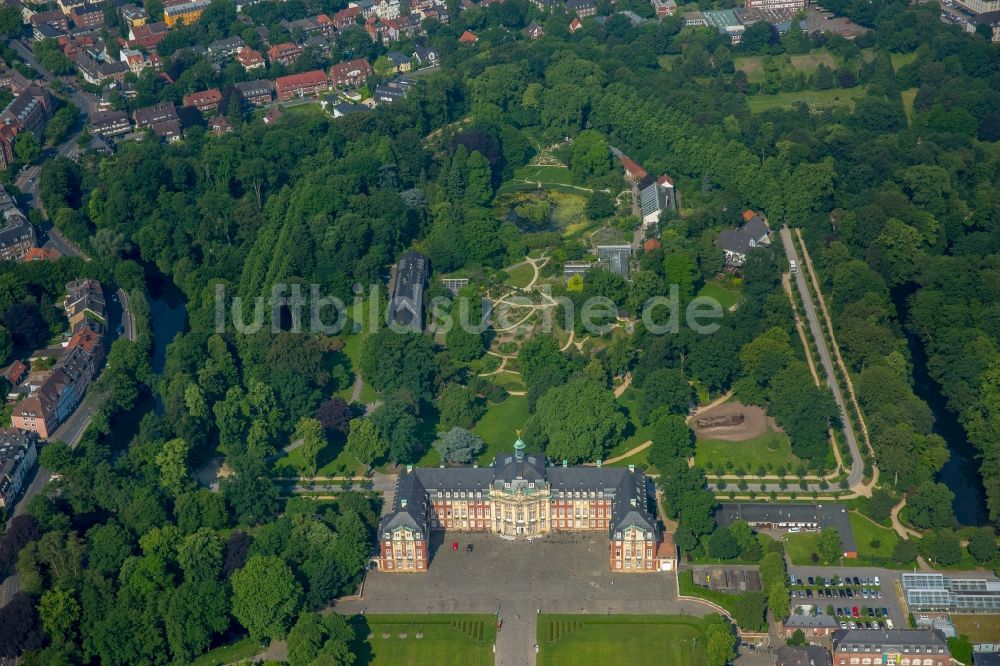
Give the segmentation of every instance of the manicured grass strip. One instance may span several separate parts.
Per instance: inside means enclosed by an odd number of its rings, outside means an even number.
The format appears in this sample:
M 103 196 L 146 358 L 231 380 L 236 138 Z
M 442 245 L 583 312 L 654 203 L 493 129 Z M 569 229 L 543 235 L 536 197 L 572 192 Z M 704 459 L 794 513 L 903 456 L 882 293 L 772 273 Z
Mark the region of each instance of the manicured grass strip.
M 759 436 L 739 442 L 706 439 L 697 441 L 695 460 L 697 465 L 706 469 L 712 474 L 726 474 L 740 468 L 750 474 L 756 474 L 758 469 L 762 464 L 771 474 L 780 467 L 784 467 L 790 476 L 802 462 L 792 454 L 789 438 L 783 433 L 769 432 Z M 797 484 L 794 477 L 789 476 L 788 481 L 790 487 Z M 734 464 L 730 470 L 724 466 L 729 460 Z
M 351 650 L 356 656 L 355 666 L 415 666 L 429 664 L 436 666 L 488 666 L 494 663 L 493 647 L 496 640 L 496 618 L 492 615 L 442 615 L 376 615 L 354 616 L 350 621 L 356 632 L 356 640 Z
M 723 309 L 727 310 L 739 301 L 742 297 L 739 291 L 729 289 L 713 282 L 710 282 L 705 284 L 699 292 L 697 296 L 703 296 L 715 299 L 719 302 Z
M 668 663 L 674 666 L 700 666 L 708 662 L 700 620 L 694 617 L 647 615 L 624 615 L 602 616 L 578 615 L 542 615 L 538 617 L 537 638 L 539 649 L 537 664 L 541 666 L 578 666 L 582 664 L 600 664 L 604 666 L 624 666 L 639 663 Z
M 836 88 L 825 90 L 808 90 L 775 94 L 776 95 L 754 95 L 747 98 L 749 108 L 752 113 L 759 113 L 770 110 L 782 108 L 791 108 L 799 102 L 803 102 L 810 106 L 822 107 L 839 106 L 852 106 L 855 99 L 863 96 L 867 93 L 861 86 L 854 88 Z
M 509 396 L 504 402 L 497 404 L 490 404 L 486 413 L 472 431 L 487 443 L 487 448 L 479 458 L 479 464 L 488 465 L 497 454 L 513 452 L 513 443 L 516 439 L 515 429 L 522 429 L 529 416 L 526 396 Z
M 246 638 L 237 642 L 211 650 L 192 661 L 192 666 L 213 666 L 238 662 L 253 657 L 264 650 L 260 643 L 250 638 Z

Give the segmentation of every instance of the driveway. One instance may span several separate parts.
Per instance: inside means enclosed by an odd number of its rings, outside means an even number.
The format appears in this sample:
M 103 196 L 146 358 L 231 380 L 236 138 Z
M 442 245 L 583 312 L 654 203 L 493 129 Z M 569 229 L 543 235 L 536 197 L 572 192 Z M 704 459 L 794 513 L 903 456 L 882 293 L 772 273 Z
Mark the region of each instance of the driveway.
M 503 540 L 494 535 L 434 532 L 432 536 L 430 565 L 426 574 L 401 574 L 369 572 L 361 599 L 341 599 L 334 608 L 341 613 L 473 613 L 500 614 L 504 622 L 497 640 L 497 666 L 523 666 L 535 664 L 536 613 L 692 614 L 703 617 L 711 609 L 698 603 L 677 601 L 674 573 L 614 574 L 609 570 L 607 537 L 603 534 L 580 534 L 553 536 L 529 542 Z M 452 552 L 451 545 L 456 540 L 460 545 L 459 552 Z M 466 552 L 466 544 L 474 545 L 473 553 Z
M 827 380 L 827 385 L 831 388 L 842 421 L 845 425 L 853 422 L 849 417 L 844 398 L 834 372 L 832 359 L 817 314 L 815 305 L 806 283 L 802 268 L 802 261 L 797 255 L 792 239 L 790 229 L 784 225 L 779 232 L 788 262 L 794 261 L 800 268 L 794 277 L 794 283 L 803 301 L 806 316 Z M 862 482 L 864 469 L 862 459 L 853 428 L 845 426 L 842 431 L 849 446 L 852 458 L 852 462 L 848 478 L 849 487 L 853 488 Z

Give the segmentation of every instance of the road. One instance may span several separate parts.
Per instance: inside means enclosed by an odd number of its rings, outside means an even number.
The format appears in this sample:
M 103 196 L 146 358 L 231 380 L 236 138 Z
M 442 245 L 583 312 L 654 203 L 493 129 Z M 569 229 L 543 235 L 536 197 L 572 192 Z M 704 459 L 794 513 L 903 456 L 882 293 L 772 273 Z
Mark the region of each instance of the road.
M 61 80 L 73 92 L 63 95 L 80 110 L 80 129 L 86 126 L 88 117 L 97 110 L 97 97 L 78 88 L 78 83 L 71 77 L 56 77 L 40 65 L 34 57 L 32 52 L 21 40 L 10 40 L 9 44 L 12 49 L 40 74 L 46 83 L 50 85 L 56 79 Z M 31 207 L 44 211 L 38 193 L 40 165 L 33 165 L 28 168 L 16 179 L 15 183 L 22 194 L 30 203 Z M 60 233 L 54 226 L 47 230 L 48 243 L 65 256 L 79 256 L 89 259 L 84 252 Z M 55 148 L 56 156 L 73 158 L 79 151 L 77 144 L 78 132 L 73 132 L 68 139 Z
M 790 263 L 794 261 L 800 268 L 794 276 L 794 282 L 802 300 L 806 316 L 827 380 L 827 384 L 832 392 L 844 425 L 843 432 L 851 453 L 852 461 L 847 481 L 852 489 L 862 483 L 864 474 L 864 465 L 853 428 L 848 426 L 851 422 L 842 392 L 834 372 L 833 363 L 819 320 L 813 299 L 807 287 L 801 261 L 797 255 L 789 228 L 785 226 L 779 230 L 787 258 Z
M 86 398 L 52 435 L 51 440 L 63 441 L 73 449 L 78 445 L 93 416 L 94 407 Z M 41 493 L 52 478 L 51 473 L 39 467 L 22 496 L 15 506 L 12 518 L 23 513 L 33 497 Z M 120 324 L 125 338 L 134 341 L 137 336 L 135 321 L 129 309 L 127 293 L 120 289 L 116 292 L 121 306 Z M 0 584 L 0 607 L 5 606 L 19 590 L 17 575 L 13 574 Z

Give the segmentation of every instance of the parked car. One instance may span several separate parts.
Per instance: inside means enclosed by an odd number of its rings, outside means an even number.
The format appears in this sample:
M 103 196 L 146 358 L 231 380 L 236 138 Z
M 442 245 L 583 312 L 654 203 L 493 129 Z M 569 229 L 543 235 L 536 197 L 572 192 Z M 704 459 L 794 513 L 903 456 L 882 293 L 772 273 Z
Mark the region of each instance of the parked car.
M 466 548 L 466 550 L 468 553 L 472 553 L 474 547 L 472 543 L 469 543 Z
M 855 586 L 860 586 L 861 584 L 860 579 L 856 576 L 853 577 L 853 582 Z
M 852 607 L 852 616 L 857 619 L 860 615 L 859 608 L 855 606 L 856 607 Z
M 807 584 L 811 586 L 815 584 L 814 577 L 810 576 L 807 579 Z
M 848 623 L 845 621 L 841 621 L 839 624 L 840 628 L 843 629 L 848 629 Z
M 807 589 L 806 592 L 806 597 L 811 599 L 812 597 L 813 599 L 813 593 L 812 589 Z
M 881 579 L 877 576 L 876 575 L 873 579 L 873 581 L 876 586 L 880 586 L 881 585 L 880 580 Z
M 853 598 L 854 595 L 852 589 L 848 588 L 846 590 L 846 594 L 848 598 Z

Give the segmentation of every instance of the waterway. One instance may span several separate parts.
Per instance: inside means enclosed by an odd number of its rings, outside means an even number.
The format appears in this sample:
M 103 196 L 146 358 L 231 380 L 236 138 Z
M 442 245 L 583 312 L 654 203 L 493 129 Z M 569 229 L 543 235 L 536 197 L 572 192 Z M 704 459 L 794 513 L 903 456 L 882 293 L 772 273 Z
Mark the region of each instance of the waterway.
M 961 525 L 984 525 L 988 519 L 985 491 L 980 474 L 976 448 L 969 442 L 965 432 L 954 413 L 949 410 L 939 385 L 930 377 L 927 367 L 927 357 L 921 342 L 915 333 L 907 333 L 907 342 L 914 368 L 914 393 L 928 404 L 934 417 L 933 431 L 946 440 L 951 456 L 938 475 L 938 481 L 946 485 L 955 495 L 953 507 L 957 519 Z M 892 295 L 901 320 L 907 322 L 906 299 L 913 291 L 897 292 Z
M 169 278 L 147 266 L 148 275 L 147 282 L 150 297 L 151 321 L 153 333 L 153 348 L 152 369 L 154 373 L 161 374 L 165 366 L 167 346 L 173 341 L 177 334 L 186 330 L 187 314 L 183 294 Z

